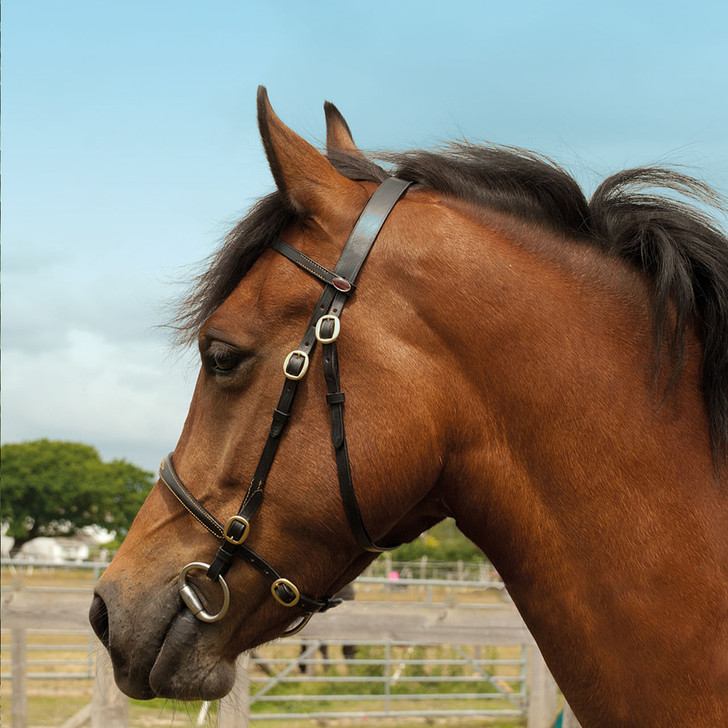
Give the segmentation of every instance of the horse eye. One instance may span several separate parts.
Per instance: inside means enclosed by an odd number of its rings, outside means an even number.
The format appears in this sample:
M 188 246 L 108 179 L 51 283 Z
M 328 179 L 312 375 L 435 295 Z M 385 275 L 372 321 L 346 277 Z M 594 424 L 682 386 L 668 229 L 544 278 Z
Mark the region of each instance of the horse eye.
M 238 357 L 232 352 L 222 352 L 218 353 L 215 353 L 212 358 L 213 368 L 220 372 L 228 372 L 235 368 L 238 362 Z
M 217 374 L 226 374 L 232 372 L 240 362 L 243 357 L 240 353 L 232 349 L 211 347 L 204 355 L 205 362 L 209 370 Z

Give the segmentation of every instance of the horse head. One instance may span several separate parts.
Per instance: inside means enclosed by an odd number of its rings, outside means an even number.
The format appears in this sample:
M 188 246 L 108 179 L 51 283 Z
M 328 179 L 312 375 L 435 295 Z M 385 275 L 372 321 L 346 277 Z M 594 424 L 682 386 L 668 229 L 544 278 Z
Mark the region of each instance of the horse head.
M 331 271 L 377 184 L 353 181 L 336 170 L 326 157 L 279 121 L 261 88 L 258 101 L 259 129 L 277 188 L 273 201 L 286 221 L 274 238 L 306 257 L 297 266 L 270 246 L 270 235 L 263 234 L 264 249 L 205 320 L 197 335 L 201 367 L 184 429 L 172 456 L 162 467 L 162 478 L 144 504 L 119 552 L 97 586 L 91 621 L 112 656 L 117 684 L 133 697 L 217 698 L 228 692 L 234 678 L 234 658 L 241 652 L 280 635 L 313 611 L 334 605 L 331 596 L 360 573 L 376 555 L 378 546 L 408 541 L 447 514 L 437 489 L 449 458 L 446 396 L 437 384 L 447 377 L 443 362 L 429 349 L 425 321 L 414 325 L 412 301 L 427 280 L 416 277 L 420 269 L 401 260 L 400 242 L 412 227 L 412 214 L 405 200 L 396 207 L 377 236 L 376 251 L 356 285 L 309 274 L 314 262 Z M 328 152 L 359 156 L 345 121 L 332 105 L 326 104 Z M 349 468 L 348 478 L 364 536 L 357 537 L 339 487 L 338 467 Z M 214 562 L 219 545 L 252 555 L 221 566 L 213 581 L 204 572 Z M 324 373 L 325 356 L 337 356 L 335 375 L 345 392 L 333 403 Z M 180 596 L 179 586 L 202 617 L 218 615 L 229 588 L 232 606 L 216 621 L 195 620 Z M 331 430 L 332 408 L 346 412 L 346 441 Z M 254 517 L 237 516 L 243 498 L 256 503 Z M 295 403 L 279 404 L 281 383 L 285 390 L 295 388 Z M 346 462 L 337 463 L 336 450 L 346 446 Z M 239 245 L 262 244 L 260 239 L 236 241 Z M 320 311 L 322 290 L 332 294 Z M 347 310 L 337 310 L 337 294 Z M 330 340 L 336 326 L 336 352 Z

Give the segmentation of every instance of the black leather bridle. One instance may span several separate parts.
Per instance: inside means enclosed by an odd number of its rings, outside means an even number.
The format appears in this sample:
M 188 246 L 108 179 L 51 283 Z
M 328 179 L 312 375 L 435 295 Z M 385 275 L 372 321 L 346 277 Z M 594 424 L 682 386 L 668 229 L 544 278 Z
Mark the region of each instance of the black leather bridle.
M 355 280 L 389 214 L 411 183 L 390 177 L 377 188 L 357 221 L 332 272 L 277 237 L 272 243 L 272 248 L 325 284 L 299 348 L 288 354 L 283 365 L 285 383 L 274 413 L 268 437 L 251 482 L 236 515 L 231 516 L 224 525 L 201 505 L 182 482 L 174 469 L 171 454 L 163 460 L 159 472 L 160 478 L 193 517 L 222 542 L 212 563 L 194 562 L 184 567 L 178 579 L 181 598 L 196 617 L 204 622 L 214 622 L 224 618 L 229 606 L 230 596 L 224 577 L 236 556 L 252 566 L 271 582 L 271 592 L 276 601 L 287 607 L 297 606 L 305 612 L 302 620 L 284 634 L 291 635 L 302 629 L 314 613 L 324 611 L 339 604 L 341 600 L 331 596 L 316 598 L 301 592 L 291 581 L 280 576 L 274 567 L 244 544 L 249 534 L 251 518 L 262 504 L 265 484 L 279 446 L 282 434 L 289 420 L 298 384 L 308 371 L 310 357 L 317 341 L 322 344 L 323 367 L 331 419 L 331 432 L 336 460 L 340 492 L 349 525 L 360 547 L 371 552 L 389 551 L 397 546 L 380 546 L 372 541 L 363 522 L 354 489 L 344 427 L 344 394 L 341 390 L 338 361 L 337 342 L 340 331 L 340 317 L 347 300 L 355 292 Z M 197 594 L 187 582 L 187 574 L 194 569 L 204 569 L 210 579 L 221 584 L 224 602 L 218 613 L 211 615 L 205 609 Z

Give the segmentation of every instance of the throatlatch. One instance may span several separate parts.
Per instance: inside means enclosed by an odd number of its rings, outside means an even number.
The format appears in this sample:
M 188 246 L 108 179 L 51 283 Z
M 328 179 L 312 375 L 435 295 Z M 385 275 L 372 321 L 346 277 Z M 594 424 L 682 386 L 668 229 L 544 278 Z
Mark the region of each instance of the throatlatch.
M 258 570 L 271 584 L 271 592 L 276 601 L 286 607 L 300 606 L 304 613 L 302 621 L 283 634 L 288 636 L 302 629 L 314 613 L 326 610 L 342 602 L 328 595 L 318 599 L 302 593 L 293 582 L 280 576 L 270 564 L 244 544 L 250 532 L 250 520 L 263 502 L 265 484 L 279 446 L 282 433 L 288 423 L 299 382 L 305 377 L 316 342 L 322 343 L 324 377 L 327 385 L 326 399 L 330 409 L 332 442 L 335 452 L 340 493 L 350 527 L 360 547 L 366 551 L 379 552 L 397 548 L 376 544 L 370 537 L 364 524 L 354 489 L 344 426 L 344 394 L 341 387 L 338 363 L 337 341 L 341 330 L 340 316 L 348 298 L 355 292 L 355 280 L 389 214 L 411 183 L 390 177 L 378 187 L 363 210 L 348 239 L 333 272 L 277 237 L 270 246 L 325 285 L 299 347 L 288 354 L 283 363 L 285 382 L 275 410 L 267 439 L 252 479 L 238 511 L 223 524 L 205 509 L 184 485 L 174 469 L 171 453 L 161 463 L 159 477 L 193 517 L 222 542 L 212 563 L 192 562 L 182 570 L 178 582 L 181 598 L 197 618 L 206 622 L 219 621 L 227 612 L 230 600 L 229 590 L 224 578 L 234 558 L 238 557 Z M 204 569 L 210 579 L 221 584 L 224 604 L 216 614 L 209 614 L 187 580 L 187 574 L 194 569 Z

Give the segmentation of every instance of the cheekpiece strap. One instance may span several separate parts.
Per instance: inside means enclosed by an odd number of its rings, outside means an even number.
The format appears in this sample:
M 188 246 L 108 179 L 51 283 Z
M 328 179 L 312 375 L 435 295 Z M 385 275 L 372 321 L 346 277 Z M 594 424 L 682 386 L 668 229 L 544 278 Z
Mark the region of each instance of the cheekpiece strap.
M 328 391 L 326 399 L 330 407 L 332 441 L 335 453 L 340 491 L 348 522 L 358 544 L 365 550 L 375 552 L 395 550 L 400 545 L 386 546 L 376 544 L 369 535 L 362 518 L 354 488 L 344 426 L 344 394 L 341 390 L 336 341 L 339 329 L 338 320 L 351 291 L 339 289 L 340 281 L 348 281 L 352 287 L 384 223 L 397 202 L 412 183 L 396 178 L 388 178 L 377 189 L 362 212 L 350 235 L 333 272 L 320 265 L 278 237 L 272 247 L 303 269 L 337 289 L 333 299 L 327 308 L 320 299 L 316 309 L 319 313 L 315 337 L 322 342 L 325 377 Z M 325 331 L 323 325 L 325 318 L 332 328 Z

